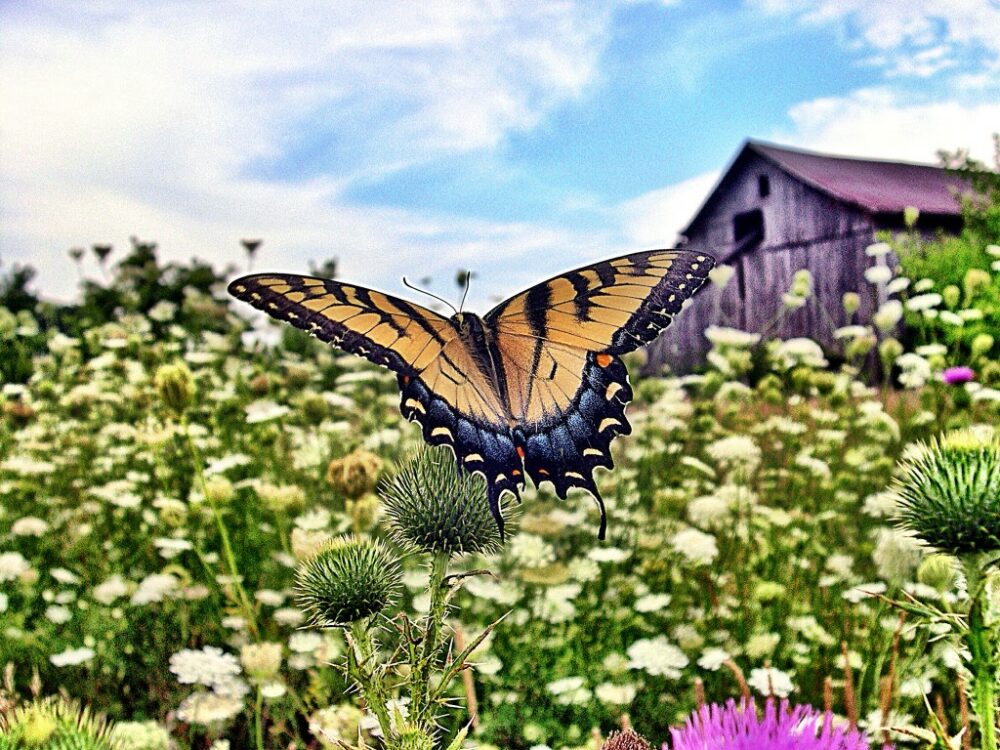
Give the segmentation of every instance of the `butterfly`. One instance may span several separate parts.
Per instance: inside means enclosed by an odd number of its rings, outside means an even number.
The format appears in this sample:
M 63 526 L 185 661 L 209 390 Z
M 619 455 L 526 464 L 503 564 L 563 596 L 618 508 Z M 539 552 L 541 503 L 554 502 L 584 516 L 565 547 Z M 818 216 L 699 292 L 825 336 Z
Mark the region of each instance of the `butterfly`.
M 624 410 L 633 395 L 621 356 L 653 341 L 706 279 L 715 262 L 710 255 L 682 250 L 656 250 L 625 255 L 564 273 L 510 297 L 482 317 L 465 311 L 447 318 L 425 307 L 361 286 L 320 278 L 279 273 L 260 273 L 236 279 L 227 287 L 231 295 L 324 341 L 395 371 L 401 393 L 400 409 L 404 417 L 419 424 L 429 445 L 450 445 L 460 470 L 481 474 L 486 479 L 488 503 L 502 536 L 504 524 L 500 504 L 504 492 L 519 496 L 527 475 L 536 486 L 549 481 L 561 499 L 575 486 L 593 495 L 601 514 L 599 538 L 604 540 L 607 524 L 605 508 L 592 474 L 597 467 L 613 468 L 610 445 L 615 436 L 632 432 Z

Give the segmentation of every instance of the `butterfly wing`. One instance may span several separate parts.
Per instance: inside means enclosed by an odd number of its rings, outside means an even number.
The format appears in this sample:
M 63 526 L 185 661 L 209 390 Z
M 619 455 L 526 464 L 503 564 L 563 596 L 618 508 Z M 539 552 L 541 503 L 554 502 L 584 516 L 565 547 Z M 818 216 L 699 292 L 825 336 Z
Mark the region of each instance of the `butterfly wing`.
M 424 439 L 432 445 L 450 445 L 460 466 L 484 474 L 491 489 L 491 505 L 500 524 L 498 493 L 508 489 L 515 491 L 521 480 L 521 464 L 511 437 L 505 409 L 491 379 L 485 376 L 482 365 L 464 342 L 452 321 L 426 308 L 374 290 L 320 278 L 283 274 L 259 274 L 239 278 L 229 285 L 230 294 L 329 343 L 395 371 L 401 392 L 400 410 L 407 419 L 420 423 Z
M 435 361 L 447 345 L 459 336 L 456 329 L 448 319 L 428 309 L 373 290 L 321 278 L 286 274 L 255 274 L 234 280 L 227 288 L 230 294 L 275 318 L 289 323 L 347 352 L 361 356 L 376 364 L 412 377 L 422 372 Z
M 594 496 L 602 510 L 601 538 L 605 527 L 604 507 L 592 475 L 596 466 L 613 467 L 610 445 L 615 436 L 632 431 L 623 411 L 633 395 L 620 356 L 654 340 L 680 310 L 683 303 L 701 286 L 715 262 L 710 256 L 687 251 L 659 250 L 632 254 L 578 269 L 537 285 L 505 301 L 488 313 L 484 320 L 494 336 L 511 413 L 520 425 L 512 432 L 526 471 L 536 484 L 550 480 L 561 498 L 572 487 L 583 487 Z

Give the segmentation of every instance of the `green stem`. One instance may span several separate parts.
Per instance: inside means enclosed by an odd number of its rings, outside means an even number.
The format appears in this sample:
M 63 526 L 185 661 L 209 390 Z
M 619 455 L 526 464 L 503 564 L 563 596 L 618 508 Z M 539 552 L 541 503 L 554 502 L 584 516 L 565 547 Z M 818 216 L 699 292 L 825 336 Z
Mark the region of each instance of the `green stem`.
M 982 750 L 997 750 L 996 727 L 996 667 L 994 663 L 994 646 L 992 630 L 985 622 L 984 615 L 983 588 L 980 584 L 981 574 L 977 560 L 973 557 L 963 560 L 969 593 L 971 600 L 968 618 L 968 629 L 966 641 L 971 657 L 972 683 L 971 694 L 973 709 L 977 716 L 979 725 L 981 746 Z
M 411 666 L 411 699 L 410 710 L 414 723 L 421 724 L 428 708 L 426 704 L 434 656 L 438 648 L 442 624 L 445 616 L 448 590 L 444 584 L 449 558 L 448 554 L 438 553 L 433 556 L 428 586 L 431 599 L 417 662 Z
M 377 718 L 384 737 L 387 741 L 392 735 L 392 722 L 388 710 L 388 695 L 380 676 L 369 669 L 375 649 L 366 621 L 352 623 L 348 640 L 348 673 L 360 689 L 368 707 Z
M 264 750 L 263 739 L 262 714 L 263 700 L 262 687 L 258 685 L 256 693 L 255 714 L 255 734 L 257 750 Z
M 230 541 L 228 531 L 221 513 L 217 505 L 211 497 L 208 491 L 203 471 L 203 462 L 191 436 L 186 417 L 182 417 L 181 424 L 196 475 L 201 491 L 213 514 L 219 533 L 224 556 L 230 576 L 237 594 L 238 600 L 249 628 L 255 638 L 259 637 L 256 614 L 243 586 Z

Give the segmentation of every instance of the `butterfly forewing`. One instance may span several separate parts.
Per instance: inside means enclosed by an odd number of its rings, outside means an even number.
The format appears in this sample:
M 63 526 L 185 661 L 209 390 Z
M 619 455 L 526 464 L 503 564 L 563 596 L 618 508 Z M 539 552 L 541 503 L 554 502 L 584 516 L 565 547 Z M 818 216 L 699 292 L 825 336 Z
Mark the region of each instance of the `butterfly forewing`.
M 459 335 L 449 320 L 428 309 L 373 290 L 325 279 L 285 274 L 260 274 L 240 278 L 230 283 L 229 292 L 271 316 L 289 323 L 345 350 L 402 374 L 415 376 L 436 361 L 443 349 Z

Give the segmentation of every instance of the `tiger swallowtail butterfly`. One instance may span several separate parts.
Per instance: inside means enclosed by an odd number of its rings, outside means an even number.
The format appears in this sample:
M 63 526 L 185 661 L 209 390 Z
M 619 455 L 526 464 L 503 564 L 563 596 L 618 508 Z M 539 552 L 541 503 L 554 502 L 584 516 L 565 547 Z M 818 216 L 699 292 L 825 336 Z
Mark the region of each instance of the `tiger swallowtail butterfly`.
M 358 285 L 301 275 L 266 273 L 244 276 L 228 285 L 231 295 L 334 346 L 396 372 L 401 395 L 400 410 L 407 419 L 418 422 L 428 444 L 451 446 L 460 469 L 481 474 L 486 480 L 488 502 L 502 534 L 501 496 L 508 491 L 518 498 L 527 474 L 535 485 L 550 481 L 561 499 L 573 486 L 585 489 L 594 497 L 601 511 L 599 538 L 606 536 L 606 512 L 592 473 L 596 467 L 613 468 L 610 445 L 615 436 L 632 431 L 624 410 L 633 395 L 621 356 L 653 341 L 701 285 L 716 262 L 710 255 L 682 250 L 652 250 L 607 260 L 556 276 L 507 299 L 482 317 L 462 312 L 448 318 L 422 306 Z

